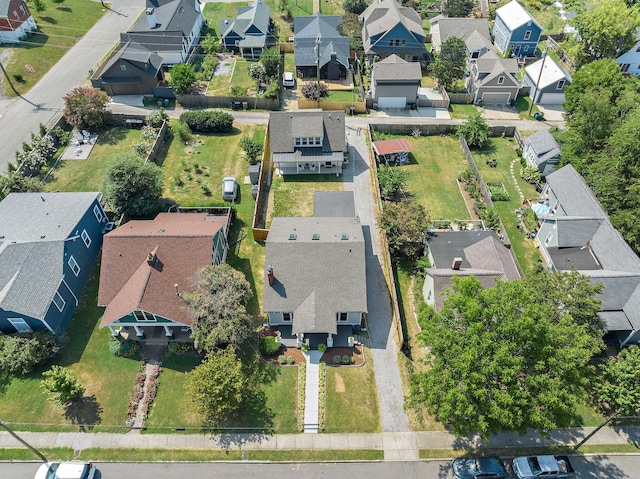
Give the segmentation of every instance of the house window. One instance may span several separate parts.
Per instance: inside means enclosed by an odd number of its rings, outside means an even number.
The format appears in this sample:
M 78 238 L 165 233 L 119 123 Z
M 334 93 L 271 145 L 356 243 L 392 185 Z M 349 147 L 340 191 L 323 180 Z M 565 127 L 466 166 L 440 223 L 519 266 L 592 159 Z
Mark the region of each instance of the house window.
M 348 313 L 337 313 L 337 320 L 343 322 L 347 321 L 348 315 Z
M 140 310 L 135 310 L 133 313 L 136 320 L 137 321 L 141 322 L 148 321 L 156 321 L 156 320 L 155 316 L 151 313 L 145 313 L 144 311 Z
M 83 230 L 81 235 L 82 239 L 88 249 L 89 245 L 90 246 L 92 241 L 89 235 L 86 230 Z
M 282 316 L 282 320 L 286 322 L 290 322 L 292 319 L 292 313 L 283 313 Z
M 621 72 L 625 73 L 628 72 L 629 69 L 631 65 L 627 63 L 621 65 Z
M 400 41 L 401 40 L 397 39 L 395 41 L 395 46 L 399 46 L 400 45 Z
M 503 76 L 499 76 L 498 79 L 498 85 L 502 85 L 504 83 L 505 77 Z
M 565 80 L 560 80 L 557 85 L 557 89 L 560 90 L 562 90 L 564 88 L 565 84 Z
M 407 39 L 402 39 L 401 41 L 401 45 L 404 46 L 406 46 L 407 41 L 405 40 Z
M 471 58 L 473 59 L 477 59 L 479 57 L 479 53 L 478 51 L 474 51 L 473 53 L 472 51 Z
M 17 11 L 14 10 L 13 13 L 16 20 L 19 20 L 19 16 L 17 12 Z
M 392 39 L 388 41 L 388 46 L 393 46 L 394 41 Z
M 19 7 L 22 14 L 24 15 L 28 14 L 27 13 L 26 9 L 24 5 L 20 5 Z
M 62 312 L 64 308 L 66 303 L 65 301 L 59 293 L 60 292 L 56 292 L 53 299 L 53 302 L 59 311 Z
M 523 49 L 526 53 L 529 49 L 529 45 L 525 45 L 523 48 Z
M 300 146 L 301 144 L 301 139 L 299 138 L 295 138 L 294 141 L 294 145 L 296 146 Z
M 326 161 L 325 163 L 325 167 L 327 168 L 331 168 L 333 165 L 334 164 L 330 161 Z
M 120 64 L 120 67 L 121 71 L 126 71 L 127 69 L 127 68 L 126 64 Z
M 95 205 L 93 209 L 93 212 L 98 222 L 102 222 L 102 221 L 104 217 L 101 208 L 100 209 L 99 205 Z
M 524 35 L 524 40 L 529 40 L 531 36 L 532 31 L 526 31 Z
M 68 264 L 72 271 L 76 277 L 79 275 L 81 269 L 80 267 L 73 256 L 71 256 L 68 262 Z
M 22 318 L 8 318 L 8 320 L 16 330 L 18 332 L 29 332 L 32 330 L 31 328 L 26 321 Z
M 545 240 L 545 244 L 547 247 L 550 243 L 553 237 L 553 233 L 551 232 L 549 232 Z

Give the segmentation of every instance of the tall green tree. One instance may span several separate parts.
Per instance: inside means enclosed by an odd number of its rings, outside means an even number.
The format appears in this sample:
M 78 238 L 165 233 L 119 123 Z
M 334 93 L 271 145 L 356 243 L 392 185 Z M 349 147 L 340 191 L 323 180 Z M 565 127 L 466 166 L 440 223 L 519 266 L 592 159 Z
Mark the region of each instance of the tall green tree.
M 345 11 L 357 15 L 361 14 L 368 6 L 368 0 L 342 0 L 342 6 Z
M 347 11 L 343 16 L 341 21 L 337 27 L 338 31 L 344 36 L 348 37 L 350 46 L 351 49 L 357 52 L 363 51 L 362 32 L 362 24 L 360 23 L 358 15 Z
M 160 200 L 163 189 L 163 174 L 161 168 L 151 162 L 144 162 L 133 154 L 120 154 L 112 159 L 106 170 L 103 186 L 104 199 L 111 209 L 119 215 L 124 214 L 131 217 L 151 217 L 160 211 Z
M 260 56 L 260 63 L 262 63 L 264 67 L 265 75 L 267 79 L 277 79 L 279 75 L 280 69 L 280 62 L 281 58 L 279 48 L 274 47 L 267 49 L 263 50 Z
M 74 372 L 67 368 L 55 364 L 51 369 L 43 373 L 42 386 L 49 396 L 50 400 L 62 406 L 80 397 L 84 394 L 85 388 L 79 382 Z
M 476 111 L 469 116 L 466 121 L 459 125 L 457 129 L 458 134 L 464 137 L 469 147 L 481 148 L 489 144 L 490 140 L 489 136 L 490 130 L 489 126 L 486 120 L 482 117 L 480 113 Z
M 64 103 L 64 107 L 63 114 L 66 121 L 71 125 L 80 128 L 86 128 L 91 129 L 101 127 L 110 115 L 107 105 L 110 99 L 105 92 L 99 89 L 87 87 L 77 87 L 63 97 Z
M 444 15 L 448 17 L 456 17 L 460 18 L 465 17 L 469 17 L 476 7 L 478 3 L 473 0 L 446 0 L 443 11 Z
M 445 89 L 450 89 L 454 82 L 463 78 L 466 67 L 466 61 L 464 40 L 459 37 L 451 37 L 443 42 L 434 62 L 429 66 L 432 75 L 437 81 L 439 86 Z
M 430 349 L 427 371 L 412 374 L 410 404 L 423 405 L 457 435 L 479 434 L 486 440 L 491 433 L 534 429 L 544 433 L 560 426 L 566 426 L 575 415 L 575 406 L 588 383 L 591 368 L 588 361 L 602 348 L 601 332 L 592 330 L 591 321 L 577 322 L 569 309 L 563 307 L 563 300 L 570 301 L 570 295 L 561 290 L 550 291 L 556 298 L 552 301 L 543 300 L 535 285 L 524 280 L 509 282 L 497 281 L 495 286 L 485 289 L 477 278 L 472 277 L 454 277 L 442 309 L 420 324 L 423 329 L 418 338 L 420 344 Z
M 406 188 L 406 185 L 409 175 L 407 170 L 397 167 L 392 167 L 387 165 L 381 164 L 378 169 L 378 181 L 382 197 L 386 199 L 392 199 L 396 193 L 401 192 Z
M 191 64 L 181 63 L 172 67 L 170 71 L 170 76 L 169 83 L 176 93 L 181 94 L 189 94 L 197 81 L 197 76 L 194 68 Z
M 617 357 L 610 358 L 601 366 L 602 372 L 601 379 L 595 383 L 595 388 L 601 407 L 609 413 L 617 413 L 632 416 L 640 414 L 640 346 L 632 345 L 621 351 Z
M 383 205 L 383 209 L 380 218 L 380 227 L 385 230 L 390 251 L 395 255 L 400 255 L 414 259 L 421 255 L 424 250 L 424 248 L 429 220 L 427 213 L 422 206 L 411 197 L 407 197 L 398 202 L 386 201 Z
M 185 391 L 193 408 L 204 422 L 209 425 L 221 425 L 235 413 L 239 411 L 253 390 L 251 377 L 245 370 L 240 360 L 236 355 L 234 348 L 228 347 L 226 349 L 210 352 L 202 363 L 186 375 Z
M 234 269 L 226 263 L 205 267 L 199 272 L 195 291 L 184 295 L 194 319 L 192 327 L 192 336 L 196 343 L 197 348 L 202 351 L 211 351 L 228 344 L 239 345 L 246 339 L 252 325 L 252 318 L 248 313 L 246 307 L 252 294 L 251 287 L 242 272 Z
M 638 4 L 630 7 L 622 0 L 601 0 L 578 7 L 577 16 L 570 22 L 578 30 L 578 35 L 573 36 L 569 44 L 569 51 L 577 61 L 578 66 L 597 60 L 607 58 L 614 59 L 624 50 L 633 47 L 636 39 L 636 31 L 640 24 L 640 10 Z

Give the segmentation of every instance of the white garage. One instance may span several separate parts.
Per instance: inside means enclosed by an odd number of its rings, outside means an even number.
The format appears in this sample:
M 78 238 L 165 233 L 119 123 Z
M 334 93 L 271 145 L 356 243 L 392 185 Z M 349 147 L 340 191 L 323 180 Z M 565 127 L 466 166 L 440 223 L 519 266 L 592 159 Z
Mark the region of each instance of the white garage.
M 547 104 L 548 105 L 558 105 L 563 103 L 565 99 L 564 93 L 543 93 L 539 98 L 537 103 L 543 105 Z
M 503 105 L 507 105 L 512 95 L 508 92 L 506 93 L 483 93 L 482 99 L 484 104 L 492 104 L 496 105 L 498 104 Z
M 406 108 L 406 97 L 379 97 L 377 102 L 378 104 L 378 108 Z

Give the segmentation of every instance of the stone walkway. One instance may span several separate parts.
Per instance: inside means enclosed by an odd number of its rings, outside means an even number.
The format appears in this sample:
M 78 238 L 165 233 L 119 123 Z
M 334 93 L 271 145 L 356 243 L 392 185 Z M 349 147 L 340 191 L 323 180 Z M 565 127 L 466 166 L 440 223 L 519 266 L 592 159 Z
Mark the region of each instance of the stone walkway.
M 518 158 L 514 159 L 513 159 L 510 165 L 510 172 L 515 188 L 517 191 L 519 195 L 521 200 L 524 200 L 524 195 L 517 181 L 514 171 L 514 167 L 515 163 L 520 164 L 520 160 Z
M 306 363 L 305 399 L 304 422 L 303 433 L 313 433 L 317 434 L 319 429 L 319 414 L 318 416 L 319 407 L 325 406 L 319 404 L 319 364 L 323 353 L 316 350 L 305 353 Z
M 136 414 L 132 428 L 135 429 L 141 429 L 145 426 L 147 409 L 143 405 L 148 401 L 151 382 L 155 380 L 157 383 L 157 378 L 153 378 L 153 374 L 155 367 L 160 365 L 159 360 L 151 360 L 145 364 L 145 380 L 143 388 L 143 397 L 140 401 L 136 410 Z

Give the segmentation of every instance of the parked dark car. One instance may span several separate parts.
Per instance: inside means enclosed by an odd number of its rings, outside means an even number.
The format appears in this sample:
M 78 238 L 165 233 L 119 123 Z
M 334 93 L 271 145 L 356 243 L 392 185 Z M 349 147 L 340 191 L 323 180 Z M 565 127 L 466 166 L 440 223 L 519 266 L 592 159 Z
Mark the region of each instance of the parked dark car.
M 452 465 L 453 475 L 455 479 L 504 479 L 506 474 L 501 460 L 497 457 L 488 457 L 484 458 L 460 458 L 453 460 Z

